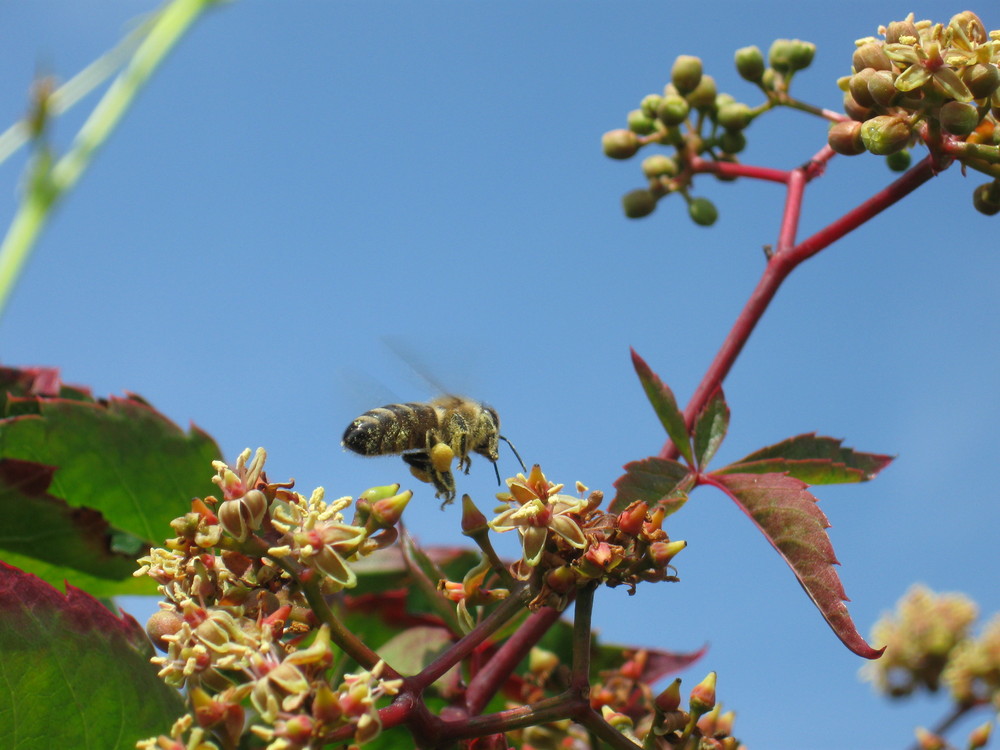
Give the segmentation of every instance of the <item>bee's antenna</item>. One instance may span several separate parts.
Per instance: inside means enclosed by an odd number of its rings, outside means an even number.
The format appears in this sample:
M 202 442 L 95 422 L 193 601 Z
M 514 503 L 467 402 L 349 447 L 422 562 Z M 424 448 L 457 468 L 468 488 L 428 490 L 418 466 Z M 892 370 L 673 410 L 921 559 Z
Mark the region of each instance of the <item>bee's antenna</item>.
M 499 438 L 508 444 L 518 461 L 523 471 L 527 472 L 526 471 L 526 467 L 524 463 L 516 449 L 510 441 L 505 437 L 503 435 L 499 435 Z

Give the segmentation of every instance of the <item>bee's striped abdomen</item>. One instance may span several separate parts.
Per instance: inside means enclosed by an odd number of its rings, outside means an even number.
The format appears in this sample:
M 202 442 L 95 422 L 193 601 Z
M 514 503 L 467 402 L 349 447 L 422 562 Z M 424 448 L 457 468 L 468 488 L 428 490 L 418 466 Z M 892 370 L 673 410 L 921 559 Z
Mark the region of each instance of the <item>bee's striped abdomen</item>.
M 400 453 L 410 450 L 420 450 L 426 448 L 427 432 L 436 428 L 438 424 L 438 412 L 433 406 L 421 403 L 389 404 L 369 411 L 354 420 L 345 431 L 342 442 L 345 447 L 359 454 L 369 456 Z

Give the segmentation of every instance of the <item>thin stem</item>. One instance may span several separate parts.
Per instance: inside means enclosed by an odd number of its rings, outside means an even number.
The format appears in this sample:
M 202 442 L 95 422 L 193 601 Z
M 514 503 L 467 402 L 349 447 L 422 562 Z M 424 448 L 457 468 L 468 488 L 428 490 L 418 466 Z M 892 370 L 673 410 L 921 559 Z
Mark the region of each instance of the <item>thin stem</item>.
M 928 156 L 898 179 L 838 219 L 795 246 L 775 252 L 769 260 L 763 274 L 685 409 L 686 424 L 691 428 L 697 415 L 723 381 L 785 278 L 800 264 L 818 253 L 915 190 L 935 175 L 937 170 L 932 157 Z M 664 458 L 677 458 L 678 452 L 668 439 L 659 455 Z
M 516 667 L 558 619 L 562 612 L 550 607 L 544 607 L 530 615 L 511 637 L 504 642 L 490 659 L 476 674 L 470 681 L 466 694 L 466 706 L 468 713 L 472 715 L 479 714 L 507 679 Z
M 22 271 L 53 208 L 65 194 L 75 186 L 98 149 L 109 137 L 152 74 L 183 35 L 204 11 L 219 0 L 173 0 L 162 11 L 152 24 L 146 37 L 136 50 L 129 63 L 111 85 L 77 134 L 70 149 L 46 174 L 38 175 L 16 214 L 0 247 L 0 316 L 6 306 L 13 288 Z
M 103 83 L 121 68 L 148 32 L 151 22 L 147 21 L 131 32 L 110 50 L 102 55 L 52 92 L 45 101 L 45 105 L 48 118 L 60 117 L 88 94 Z M 32 136 L 29 118 L 25 117 L 8 127 L 0 136 L 0 164 L 5 161 L 20 148 L 30 141 Z
M 457 739 L 486 736 L 525 727 L 563 720 L 571 717 L 581 710 L 578 696 L 572 691 L 567 691 L 559 695 L 529 705 L 525 705 L 483 716 L 474 716 L 456 721 L 444 722 L 443 735 L 450 739 Z
M 422 690 L 442 676 L 450 669 L 468 656 L 484 641 L 503 626 L 526 605 L 532 595 L 529 587 L 525 586 L 515 591 L 470 632 L 415 676 L 407 682 L 415 690 Z
M 587 711 L 576 717 L 576 720 L 589 730 L 593 734 L 616 750 L 641 750 L 641 745 L 637 744 L 606 722 L 601 715 L 588 707 Z
M 585 696 L 589 691 L 592 628 L 591 624 L 594 598 L 597 585 L 592 583 L 579 591 L 575 604 L 573 640 L 573 659 L 571 680 L 573 687 L 584 691 Z
M 969 703 L 960 703 L 955 705 L 950 712 L 946 715 L 931 730 L 934 735 L 943 736 L 956 723 L 968 713 L 975 708 L 990 704 L 988 700 L 980 700 Z M 910 750 L 921 750 L 921 744 L 917 742 L 910 747 Z

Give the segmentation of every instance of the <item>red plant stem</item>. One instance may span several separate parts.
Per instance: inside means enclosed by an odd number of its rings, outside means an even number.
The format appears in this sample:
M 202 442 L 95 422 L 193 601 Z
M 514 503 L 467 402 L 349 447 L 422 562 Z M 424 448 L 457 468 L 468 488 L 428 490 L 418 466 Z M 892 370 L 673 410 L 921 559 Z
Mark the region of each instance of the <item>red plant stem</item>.
M 418 693 L 431 684 L 468 656 L 487 638 L 506 624 L 527 602 L 531 595 L 530 589 L 526 586 L 513 593 L 471 631 L 430 664 L 417 675 L 407 679 L 407 689 Z
M 466 707 L 469 714 L 474 715 L 479 714 L 511 674 L 516 667 L 558 619 L 561 613 L 554 608 L 544 607 L 530 615 L 511 637 L 504 642 L 488 662 L 477 673 L 470 681 L 466 694 Z
M 761 278 L 685 409 L 685 420 L 690 430 L 695 418 L 725 378 L 783 281 L 797 266 L 900 200 L 937 174 L 937 166 L 929 155 L 893 183 L 876 193 L 867 200 L 797 245 L 786 249 L 781 247 L 770 257 Z M 789 216 L 790 211 L 800 212 L 801 200 L 790 195 L 786 203 L 786 213 L 782 221 L 781 237 L 792 234 L 797 219 Z M 668 439 L 660 452 L 660 457 L 674 459 L 679 455 L 676 449 Z M 789 192 L 799 189 L 797 181 L 790 181 Z

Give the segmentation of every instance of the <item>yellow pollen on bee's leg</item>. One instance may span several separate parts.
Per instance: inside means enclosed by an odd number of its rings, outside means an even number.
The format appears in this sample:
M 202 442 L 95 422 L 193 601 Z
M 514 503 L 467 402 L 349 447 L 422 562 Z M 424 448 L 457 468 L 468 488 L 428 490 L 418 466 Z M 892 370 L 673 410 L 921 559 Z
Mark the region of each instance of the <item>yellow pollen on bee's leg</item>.
M 410 469 L 411 474 L 420 481 L 427 483 L 432 483 L 433 481 L 432 477 L 429 474 L 414 466 L 411 466 Z
M 431 462 L 435 470 L 440 473 L 445 473 L 450 472 L 453 459 L 455 454 L 451 447 L 444 443 L 438 443 L 431 448 L 430 455 Z

